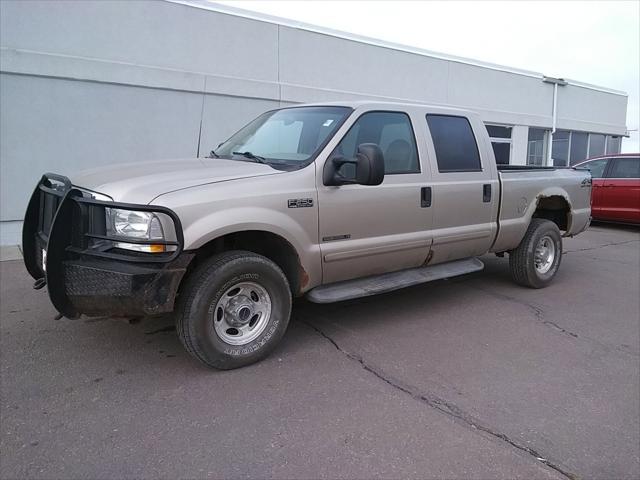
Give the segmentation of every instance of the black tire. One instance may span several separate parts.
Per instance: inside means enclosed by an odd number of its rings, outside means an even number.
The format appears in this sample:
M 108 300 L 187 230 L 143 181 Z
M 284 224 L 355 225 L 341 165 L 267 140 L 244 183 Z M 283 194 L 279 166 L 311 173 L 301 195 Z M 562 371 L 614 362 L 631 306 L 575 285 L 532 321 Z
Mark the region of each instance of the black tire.
M 248 251 L 230 251 L 215 255 L 198 267 L 187 279 L 176 304 L 176 327 L 179 338 L 188 352 L 206 365 L 218 369 L 232 369 L 248 365 L 263 359 L 272 351 L 282 338 L 288 326 L 291 311 L 292 297 L 288 281 L 281 269 L 272 261 L 264 257 Z M 234 286 L 243 282 L 251 282 L 258 285 L 268 293 L 271 303 L 270 316 L 263 331 L 257 338 L 243 345 L 233 345 L 225 342 L 217 332 L 213 322 L 217 320 L 217 306 L 222 296 Z
M 509 264 L 512 277 L 515 282 L 520 285 L 532 288 L 543 288 L 550 284 L 558 271 L 562 256 L 562 238 L 557 225 L 551 221 L 538 218 L 533 218 L 522 241 L 517 248 L 509 252 Z M 550 267 L 546 272 L 539 271 L 536 267 L 535 255 L 537 247 L 541 239 L 549 238 L 553 243 L 555 250 L 555 254 Z

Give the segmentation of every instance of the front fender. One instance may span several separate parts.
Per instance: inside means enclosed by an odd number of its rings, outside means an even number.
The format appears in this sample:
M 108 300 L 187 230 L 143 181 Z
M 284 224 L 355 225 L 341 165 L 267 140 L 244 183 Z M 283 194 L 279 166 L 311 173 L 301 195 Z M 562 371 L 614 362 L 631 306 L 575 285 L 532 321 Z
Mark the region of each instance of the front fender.
M 296 251 L 302 266 L 309 276 L 311 283 L 315 284 L 321 282 L 321 258 L 319 246 L 317 242 L 317 222 L 314 231 L 309 231 L 309 227 L 302 224 L 290 216 L 273 209 L 251 206 L 253 207 L 234 207 L 212 212 L 208 215 L 202 216 L 187 224 L 183 223 L 184 250 L 196 250 L 211 241 L 228 234 L 245 231 L 262 231 L 271 233 L 279 236 L 291 244 Z

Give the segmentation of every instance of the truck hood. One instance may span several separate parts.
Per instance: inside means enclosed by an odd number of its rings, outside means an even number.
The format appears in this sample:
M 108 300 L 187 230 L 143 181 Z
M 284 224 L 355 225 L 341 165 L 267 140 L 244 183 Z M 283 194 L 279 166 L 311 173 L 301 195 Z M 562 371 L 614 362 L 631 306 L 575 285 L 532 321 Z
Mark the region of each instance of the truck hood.
M 115 201 L 130 203 L 147 204 L 160 195 L 174 191 L 206 184 L 284 173 L 267 165 L 246 161 L 204 158 L 200 159 L 180 159 L 119 164 L 83 171 L 69 177 L 75 186 L 108 195 Z

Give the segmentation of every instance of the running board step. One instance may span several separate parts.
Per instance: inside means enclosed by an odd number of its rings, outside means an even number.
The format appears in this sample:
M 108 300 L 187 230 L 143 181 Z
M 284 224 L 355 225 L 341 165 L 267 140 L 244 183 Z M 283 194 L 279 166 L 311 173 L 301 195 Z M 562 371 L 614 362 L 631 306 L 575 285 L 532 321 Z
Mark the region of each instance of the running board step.
M 351 280 L 343 281 L 317 287 L 307 293 L 308 300 L 317 303 L 330 303 L 342 301 L 384 293 L 419 284 L 466 274 L 482 270 L 485 264 L 477 258 L 469 258 L 436 265 L 409 269 Z

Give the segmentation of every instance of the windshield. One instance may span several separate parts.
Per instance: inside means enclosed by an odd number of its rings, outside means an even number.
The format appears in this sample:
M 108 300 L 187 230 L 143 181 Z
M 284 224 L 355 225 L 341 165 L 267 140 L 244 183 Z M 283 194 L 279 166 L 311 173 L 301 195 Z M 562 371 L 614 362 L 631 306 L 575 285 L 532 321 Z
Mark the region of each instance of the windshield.
M 302 166 L 308 162 L 313 160 L 320 150 L 346 118 L 352 110 L 347 107 L 294 107 L 268 112 L 260 116 L 243 128 L 212 152 L 212 156 L 249 161 L 259 161 L 265 163 L 285 164 Z

